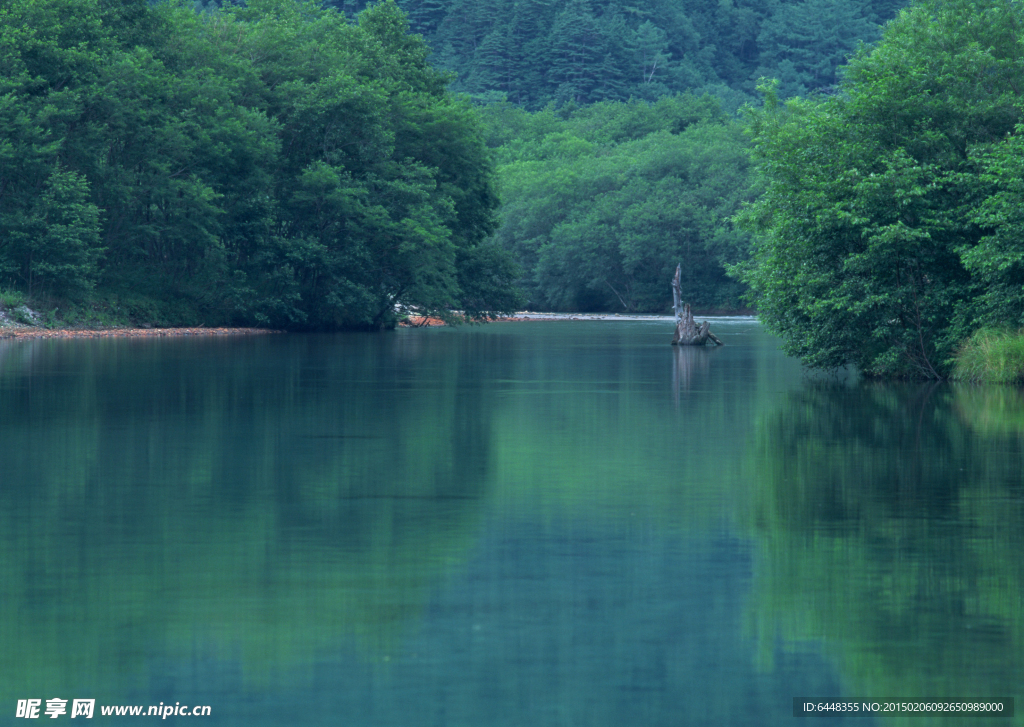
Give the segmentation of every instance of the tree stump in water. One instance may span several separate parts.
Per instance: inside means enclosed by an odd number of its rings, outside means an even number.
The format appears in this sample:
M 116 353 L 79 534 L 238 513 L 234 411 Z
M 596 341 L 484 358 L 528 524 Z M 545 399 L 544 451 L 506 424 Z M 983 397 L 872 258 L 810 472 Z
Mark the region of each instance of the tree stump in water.
M 676 331 L 671 345 L 688 345 L 703 346 L 710 340 L 717 345 L 724 345 L 715 335 L 710 332 L 710 323 L 706 321 L 698 325 L 694 320 L 689 304 L 681 305 L 681 263 L 677 268 L 672 282 L 674 303 L 673 307 L 676 319 Z

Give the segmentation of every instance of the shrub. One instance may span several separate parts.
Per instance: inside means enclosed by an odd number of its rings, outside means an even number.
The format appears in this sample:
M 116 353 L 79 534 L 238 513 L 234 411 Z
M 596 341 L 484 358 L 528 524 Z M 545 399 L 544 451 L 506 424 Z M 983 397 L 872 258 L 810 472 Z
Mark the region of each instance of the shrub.
M 13 310 L 24 303 L 24 296 L 20 291 L 10 290 L 0 290 L 0 309 Z
M 958 380 L 998 383 L 1024 383 L 1024 329 L 1017 331 L 982 329 L 972 335 L 955 354 L 952 378 Z

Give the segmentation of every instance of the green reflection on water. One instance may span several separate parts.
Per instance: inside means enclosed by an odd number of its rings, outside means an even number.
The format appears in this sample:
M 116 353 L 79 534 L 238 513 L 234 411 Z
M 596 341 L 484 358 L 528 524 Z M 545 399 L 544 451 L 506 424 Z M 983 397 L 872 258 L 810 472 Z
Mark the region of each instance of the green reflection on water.
M 575 532 L 607 539 L 609 563 L 636 563 L 616 551 L 674 550 L 683 561 L 727 537 L 755 543 L 752 593 L 736 593 L 751 617 L 745 638 L 764 673 L 776 668 L 778 642 L 792 652 L 826 653 L 848 685 L 850 698 L 894 698 L 1012 696 L 1021 675 L 1022 495 L 1021 399 L 1015 389 L 814 384 L 752 322 L 715 324 L 725 349 L 670 348 L 671 328 L 635 323 L 542 323 L 497 325 L 475 330 L 402 331 L 382 336 L 298 336 L 182 341 L 56 341 L 0 343 L 0 664 L 3 700 L 92 692 L 111 703 L 144 688 L 153 655 L 172 662 L 207 657 L 241 663 L 245 685 L 273 685 L 282 671 L 301 669 L 348 642 L 368 669 L 387 671 L 426 619 L 433 597 L 465 573 L 492 529 L 519 522 L 571 544 Z M 640 574 L 607 573 L 589 593 L 660 592 Z M 572 640 L 576 615 L 561 613 L 550 639 Z M 727 690 L 712 696 L 720 714 L 735 714 L 736 704 Z M 518 635 L 511 629 L 500 645 L 514 666 Z M 539 562 L 537 580 L 564 572 L 564 563 Z M 640 654 L 626 632 L 615 637 L 623 653 Z M 793 692 L 780 701 L 788 725 Z M 735 628 L 724 616 L 713 629 Z M 745 564 L 722 563 L 740 574 Z
M 543 343 L 561 349 L 557 356 L 521 357 L 515 361 L 516 384 L 500 398 L 500 416 L 495 418 L 495 490 L 506 508 L 524 508 L 537 513 L 567 513 L 623 523 L 640 516 L 658 524 L 659 528 L 691 535 L 715 531 L 734 519 L 736 502 L 745 501 L 750 485 L 743 475 L 743 452 L 753 434 L 752 413 L 772 400 L 778 389 L 799 385 L 799 368 L 778 353 L 775 341 L 749 324 L 737 324 L 729 349 L 666 347 L 663 330 L 655 327 L 606 332 L 589 346 L 577 343 L 599 329 L 585 328 L 579 338 Z M 566 388 L 564 381 L 602 382 L 604 388 L 583 391 Z
M 0 669 L 5 675 L 4 694 L 32 695 L 42 686 L 59 694 L 89 684 L 126 690 L 142 680 L 146 655 L 189 656 L 200 642 L 218 644 L 222 656 L 238 655 L 255 681 L 270 668 L 310 659 L 319 646 L 342 635 L 356 638 L 367 652 L 385 651 L 421 607 L 427 588 L 471 546 L 490 453 L 490 402 L 487 393 L 449 385 L 460 377 L 459 360 L 439 362 L 410 338 L 386 341 L 353 337 L 337 349 L 312 336 L 280 346 L 269 340 L 199 342 L 175 346 L 122 341 L 82 346 L 60 341 L 4 348 L 0 436 L 4 473 L 0 560 Z
M 747 523 L 760 542 L 751 612 L 754 630 L 765 645 L 780 636 L 791 649 L 810 642 L 823 642 L 847 681 L 853 699 L 966 700 L 1016 696 L 1024 670 L 1024 445 L 1013 423 L 1021 420 L 1021 398 L 1011 390 L 945 386 L 845 385 L 821 383 L 790 394 L 777 406 L 761 416 L 749 462 L 757 487 Z M 913 724 L 981 724 L 974 719 L 915 719 Z

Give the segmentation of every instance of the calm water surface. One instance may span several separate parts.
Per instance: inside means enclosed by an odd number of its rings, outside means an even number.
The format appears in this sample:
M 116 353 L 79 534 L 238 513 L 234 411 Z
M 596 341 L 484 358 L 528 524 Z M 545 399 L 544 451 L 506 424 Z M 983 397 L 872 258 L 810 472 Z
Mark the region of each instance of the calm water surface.
M 792 725 L 793 697 L 834 700 L 976 700 L 1018 696 L 1024 662 L 1024 399 L 1018 389 L 920 385 L 892 386 L 807 376 L 753 320 L 716 320 L 723 349 L 673 349 L 670 322 L 536 322 L 451 330 L 404 330 L 382 335 L 301 335 L 206 339 L 0 342 L 0 710 L 13 720 L 18 699 L 95 698 L 97 723 L 153 723 L 153 718 L 102 717 L 100 705 L 210 704 L 209 725 L 523 726 Z M 905 724 L 905 719 L 810 719 L 812 724 Z M 922 717 L 911 724 L 976 724 L 980 721 Z

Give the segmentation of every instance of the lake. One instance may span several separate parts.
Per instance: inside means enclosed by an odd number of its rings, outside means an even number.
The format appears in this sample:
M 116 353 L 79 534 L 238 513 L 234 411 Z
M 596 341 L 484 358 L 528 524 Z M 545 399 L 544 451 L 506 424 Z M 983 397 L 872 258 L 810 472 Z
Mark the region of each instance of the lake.
M 208 725 L 522 726 L 904 724 L 876 713 L 794 719 L 794 699 L 841 702 L 981 701 L 1015 697 L 1024 671 L 1024 397 L 1018 388 L 880 383 L 806 374 L 753 319 L 714 319 L 713 328 L 726 347 L 673 348 L 671 321 L 535 322 L 366 334 L 0 342 L 0 702 L 11 718 L 29 699 L 66 701 L 93 699 L 98 722 L 151 723 L 154 719 L 102 716 L 103 706 L 209 705 Z M 985 719 L 919 716 L 911 725 L 1021 724 L 1021 717 Z

